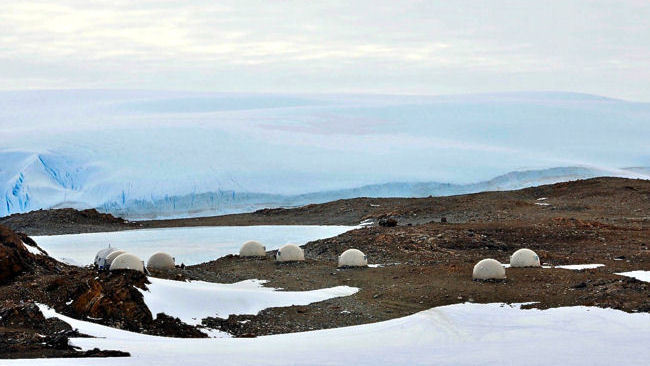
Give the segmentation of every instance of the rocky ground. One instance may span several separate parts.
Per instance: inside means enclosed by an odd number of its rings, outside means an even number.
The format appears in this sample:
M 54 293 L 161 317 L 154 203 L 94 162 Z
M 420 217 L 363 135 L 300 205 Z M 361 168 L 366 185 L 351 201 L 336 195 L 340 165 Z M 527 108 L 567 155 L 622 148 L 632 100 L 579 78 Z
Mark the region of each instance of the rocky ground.
M 303 263 L 278 264 L 269 257 L 262 259 L 243 259 L 236 256 L 229 256 L 210 262 L 177 270 L 176 276 L 219 282 L 232 282 L 250 278 L 261 278 L 271 281 L 266 285 L 291 290 L 307 290 L 340 285 L 358 286 L 362 290 L 354 296 L 329 300 L 307 306 L 268 309 L 255 316 L 232 316 L 228 319 L 209 319 L 204 322 L 240 336 L 260 335 L 344 326 L 379 321 L 404 316 L 433 307 L 468 301 L 485 303 L 494 302 L 518 303 L 536 301 L 531 307 L 542 308 L 579 305 L 609 307 L 631 312 L 650 312 L 650 284 L 613 273 L 650 268 L 647 231 L 614 226 L 600 227 L 582 220 L 550 220 L 539 223 L 441 224 L 437 223 L 408 227 L 381 228 L 373 227 L 351 231 L 334 238 L 311 242 L 305 246 L 307 261 Z M 500 282 L 472 282 L 472 267 L 481 259 L 490 257 L 507 264 L 511 253 L 523 246 L 535 250 L 545 263 L 552 265 L 597 263 L 606 265 L 600 268 L 580 271 L 556 268 L 507 268 L 507 280 Z M 358 248 L 368 255 L 371 262 L 384 265 L 378 268 L 336 269 L 336 254 L 351 247 Z
M 341 285 L 355 286 L 361 289 L 357 294 L 303 306 L 266 309 L 256 315 L 204 319 L 204 324 L 243 337 L 354 325 L 400 317 L 433 307 L 462 302 L 536 302 L 527 306 L 541 308 L 578 305 L 608 307 L 630 312 L 650 312 L 650 284 L 614 273 L 650 269 L 650 181 L 598 178 L 507 192 L 492 192 L 451 197 L 412 199 L 354 199 L 292 209 L 264 210 L 249 214 L 207 218 L 133 223 L 95 220 L 91 232 L 103 227 L 114 230 L 148 227 L 203 225 L 294 224 L 356 224 L 367 219 L 374 225 L 305 244 L 306 262 L 278 264 L 272 260 L 273 251 L 260 259 L 246 259 L 231 255 L 210 262 L 152 275 L 172 279 L 195 279 L 226 283 L 254 278 L 269 280 L 267 285 L 290 290 L 308 290 Z M 154 320 L 135 287 L 144 288 L 147 283 L 146 277 L 133 273 L 98 273 L 92 269 L 71 267 L 40 256 L 33 256 L 20 252 L 23 257 L 0 265 L 0 300 L 12 305 L 23 300 L 45 303 L 66 315 L 145 333 L 175 336 L 200 336 L 199 331 L 161 314 Z M 552 265 L 601 263 L 604 267 L 578 271 L 556 268 L 508 268 L 506 281 L 477 283 L 471 279 L 472 268 L 478 260 L 489 257 L 507 263 L 511 253 L 525 247 L 535 250 L 545 264 Z M 382 265 L 376 268 L 336 269 L 337 255 L 349 248 L 357 248 L 367 253 L 370 263 Z M 42 226 L 29 215 L 12 216 L 9 224 L 30 234 L 53 233 L 57 222 L 47 219 Z M 79 214 L 66 212 L 71 221 Z M 14 261 L 19 270 L 4 271 L 5 267 L 14 269 Z M 74 224 L 61 225 L 67 232 Z
M 100 232 L 133 229 L 137 229 L 139 225 L 120 218 L 115 217 L 109 214 L 100 213 L 93 209 L 83 210 L 81 211 L 68 208 L 64 209 L 38 210 L 23 214 L 15 214 L 0 218 L 0 224 L 10 228 L 15 231 L 31 235 L 54 235 L 89 232 Z

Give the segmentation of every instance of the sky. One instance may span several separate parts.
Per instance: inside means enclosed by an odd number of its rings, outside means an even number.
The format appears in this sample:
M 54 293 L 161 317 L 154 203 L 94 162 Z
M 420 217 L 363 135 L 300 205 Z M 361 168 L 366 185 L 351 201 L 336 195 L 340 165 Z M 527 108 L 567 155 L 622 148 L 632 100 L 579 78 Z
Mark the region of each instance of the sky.
M 650 1 L 389 1 L 379 0 L 357 1 L 152 1 L 144 0 L 92 1 L 79 0 L 15 1 L 3 0 L 0 16 L 0 90 L 47 89 L 128 89 L 284 93 L 357 93 L 438 95 L 530 90 L 548 90 L 580 92 L 638 101 L 650 102 L 650 25 Z

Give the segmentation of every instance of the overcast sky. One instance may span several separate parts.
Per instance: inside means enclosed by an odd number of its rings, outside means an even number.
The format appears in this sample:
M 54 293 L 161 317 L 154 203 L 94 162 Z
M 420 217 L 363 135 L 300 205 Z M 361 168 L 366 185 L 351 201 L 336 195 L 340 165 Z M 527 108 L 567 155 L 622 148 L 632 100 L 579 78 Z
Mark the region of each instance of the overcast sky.
M 3 1 L 0 17 L 0 89 L 75 88 L 107 88 L 263 92 L 443 94 L 527 90 L 556 90 L 582 92 L 633 100 L 650 102 L 650 1 L 547 1 L 382 1 L 378 0 L 358 1 L 131 1 L 48 0 L 44 1 Z

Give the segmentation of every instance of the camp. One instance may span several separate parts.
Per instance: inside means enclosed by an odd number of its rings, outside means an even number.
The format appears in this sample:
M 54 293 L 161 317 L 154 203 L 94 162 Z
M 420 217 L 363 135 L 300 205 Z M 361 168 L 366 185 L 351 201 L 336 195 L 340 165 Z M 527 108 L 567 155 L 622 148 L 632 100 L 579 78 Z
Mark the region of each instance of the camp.
M 262 257 L 266 256 L 266 251 L 265 247 L 260 242 L 251 240 L 244 243 L 241 247 L 239 252 L 239 256 L 244 257 Z
M 110 268 L 111 265 L 114 259 L 120 255 L 126 253 L 126 251 L 124 250 L 117 250 L 112 252 L 107 255 L 105 260 L 105 264 L 104 268 Z
M 144 272 L 144 264 L 142 260 L 136 256 L 132 254 L 128 253 L 123 253 L 116 257 L 112 262 L 110 266 L 110 271 L 119 270 L 133 270 L 141 272 Z
M 94 261 L 95 266 L 99 269 L 106 269 L 111 265 L 106 262 L 109 253 L 110 254 L 120 249 L 116 248 L 108 247 L 97 252 Z
M 156 252 L 151 256 L 147 262 L 147 268 L 151 269 L 162 270 L 169 270 L 175 268 L 175 260 L 172 256 L 167 253 L 161 252 Z
M 367 257 L 364 253 L 357 249 L 348 249 L 342 253 L 339 257 L 338 263 L 338 267 L 363 267 L 367 266 Z
M 474 267 L 473 272 L 473 280 L 501 280 L 506 278 L 505 268 L 501 263 L 493 259 L 483 259 L 477 263 Z
M 280 248 L 277 252 L 276 256 L 276 260 L 280 262 L 300 261 L 304 261 L 304 253 L 302 249 L 298 246 L 294 244 L 286 244 Z
M 513 254 L 510 258 L 510 267 L 541 267 L 539 256 L 533 251 L 529 249 L 524 248 L 516 251 Z

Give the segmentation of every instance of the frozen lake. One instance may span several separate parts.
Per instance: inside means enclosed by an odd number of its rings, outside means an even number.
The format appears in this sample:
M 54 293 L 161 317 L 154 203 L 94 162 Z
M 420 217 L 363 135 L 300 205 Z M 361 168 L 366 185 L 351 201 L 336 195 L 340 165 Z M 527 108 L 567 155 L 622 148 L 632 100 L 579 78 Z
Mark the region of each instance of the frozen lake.
M 230 254 L 237 254 L 241 244 L 248 240 L 257 240 L 263 243 L 269 251 L 289 242 L 301 245 L 314 240 L 335 236 L 355 228 L 351 226 L 296 226 L 272 226 L 194 227 L 151 229 L 110 232 L 47 236 L 33 236 L 34 240 L 53 257 L 72 264 L 83 265 L 91 264 L 98 250 L 109 245 L 131 252 L 145 261 L 156 251 L 165 251 L 175 257 L 177 264 L 183 263 L 187 265 L 202 263 Z

